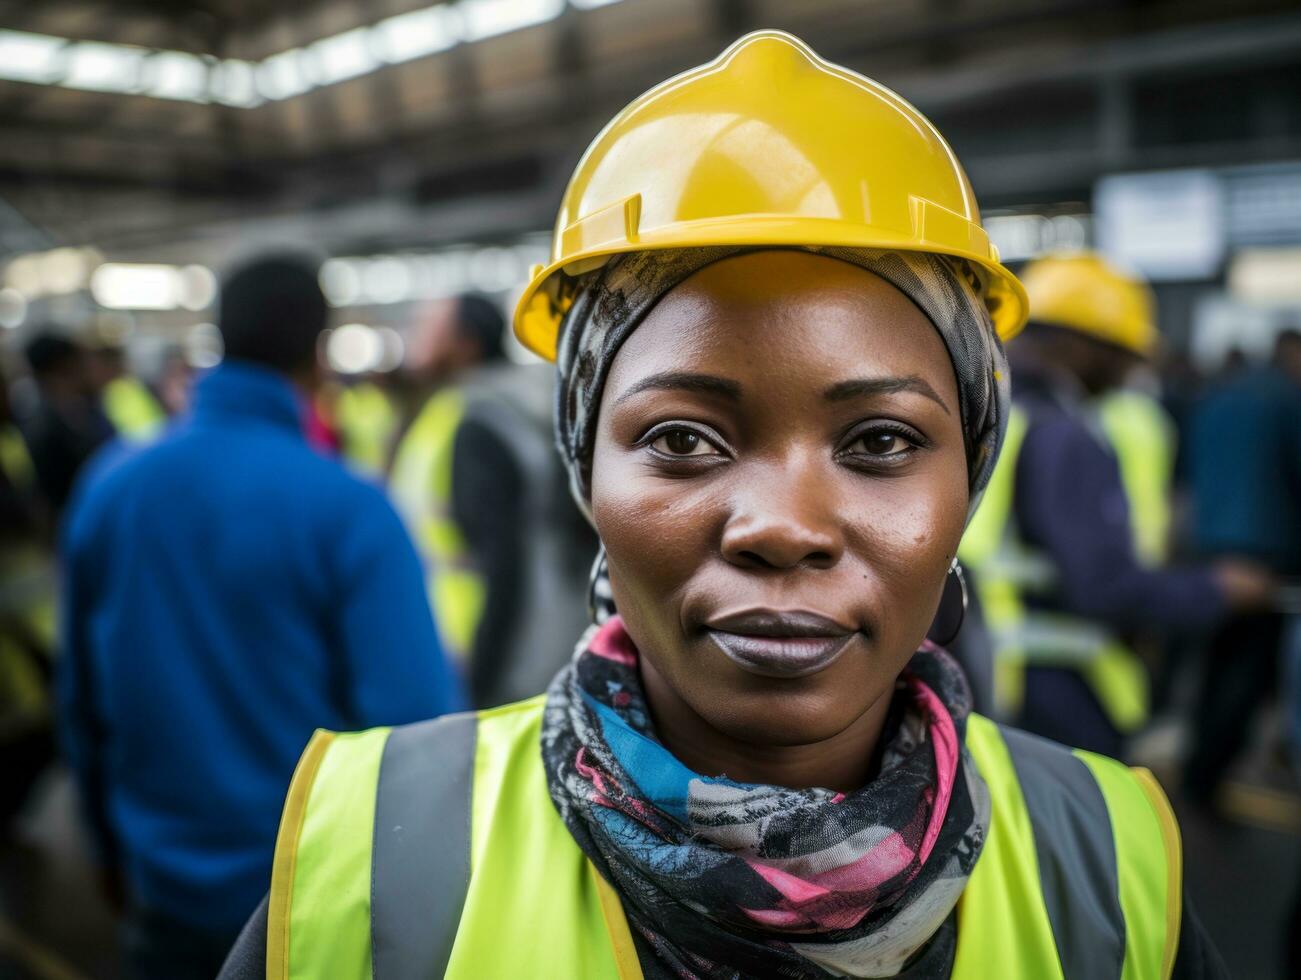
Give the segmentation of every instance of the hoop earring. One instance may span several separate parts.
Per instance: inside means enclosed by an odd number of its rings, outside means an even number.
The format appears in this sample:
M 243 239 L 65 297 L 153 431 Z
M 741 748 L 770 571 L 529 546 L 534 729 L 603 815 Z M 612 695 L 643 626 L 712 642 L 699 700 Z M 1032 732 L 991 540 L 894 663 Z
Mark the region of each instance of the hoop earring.
M 963 568 L 955 555 L 946 576 L 944 596 L 947 597 L 950 583 L 956 581 L 960 596 L 959 612 L 956 623 L 947 636 L 942 639 L 928 635 L 931 641 L 942 647 L 946 647 L 956 639 L 964 622 L 969 602 L 969 596 Z M 945 605 L 943 596 L 941 602 L 941 609 Z
M 587 595 L 589 617 L 593 624 L 603 625 L 615 612 L 611 585 L 609 579 L 604 547 L 600 546 L 590 570 Z

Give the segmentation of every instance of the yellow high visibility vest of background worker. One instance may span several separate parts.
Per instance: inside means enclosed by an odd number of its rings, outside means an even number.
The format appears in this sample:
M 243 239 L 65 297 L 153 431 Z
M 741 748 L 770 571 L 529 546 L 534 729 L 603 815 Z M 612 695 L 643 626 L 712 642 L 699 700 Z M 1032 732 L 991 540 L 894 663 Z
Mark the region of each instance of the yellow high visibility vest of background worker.
M 121 375 L 109 381 L 102 392 L 101 399 L 104 411 L 119 436 L 126 441 L 138 443 L 150 441 L 166 425 L 168 414 L 152 391 L 140 380 L 129 375 Z
M 1115 460 L 1127 509 L 1133 557 L 1147 568 L 1161 563 L 1170 521 L 1168 497 L 1173 457 L 1172 427 L 1154 398 L 1118 386 L 1124 368 L 1150 357 L 1158 341 L 1150 289 L 1089 252 L 1045 257 L 1030 264 L 1022 274 L 1031 301 L 1031 325 L 1025 337 L 1052 330 L 1069 332 L 1092 341 L 1099 359 L 1089 384 L 1081 382 L 1061 365 L 1048 364 L 1042 375 L 1058 383 L 1057 399 Z M 995 645 L 996 692 L 1000 711 L 1016 719 L 1023 708 L 1025 669 L 1030 664 L 1078 670 L 1113 729 L 1123 737 L 1144 724 L 1148 713 L 1148 671 L 1121 635 L 1100 620 L 1073 612 L 1059 594 L 1059 559 L 1024 540 L 1016 521 L 1019 466 L 1025 441 L 1037 419 L 1020 398 L 1012 414 L 1001 458 L 982 503 L 963 540 L 959 555 L 974 576 Z M 1021 391 L 1013 368 L 1013 395 Z M 1115 372 L 1114 383 L 1106 383 L 1107 372 Z
M 568 657 L 574 639 L 589 623 L 583 591 L 597 542 L 572 501 L 563 469 L 554 451 L 551 415 L 554 398 L 554 373 L 549 366 L 502 363 L 475 370 L 459 384 L 441 390 L 430 398 L 399 443 L 390 477 L 390 491 L 427 562 L 428 587 L 435 618 L 449 648 L 468 660 L 467 673 L 476 705 L 491 706 L 526 697 L 544 688 Z M 464 493 L 456 495 L 457 480 L 467 478 L 454 462 L 469 455 L 507 458 L 517 496 L 498 503 L 491 524 L 512 532 L 510 594 L 493 599 L 489 567 L 481 567 L 459 522 L 454 501 L 465 507 Z M 486 611 L 492 608 L 495 621 L 483 635 L 478 632 Z

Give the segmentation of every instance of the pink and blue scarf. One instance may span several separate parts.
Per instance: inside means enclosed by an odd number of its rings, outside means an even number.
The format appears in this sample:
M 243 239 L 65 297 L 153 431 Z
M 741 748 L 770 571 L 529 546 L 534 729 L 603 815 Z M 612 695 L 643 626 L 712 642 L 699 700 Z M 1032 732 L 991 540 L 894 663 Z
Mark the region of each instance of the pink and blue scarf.
M 928 644 L 913 657 L 898 683 L 875 779 L 853 793 L 747 784 L 692 772 L 657 740 L 639 678 L 637 650 L 617 616 L 589 632 L 572 663 L 557 676 L 548 693 L 542 751 L 553 800 L 577 843 L 622 897 L 647 977 L 880 977 L 897 975 L 948 921 L 983 845 L 991 811 L 986 788 L 962 744 L 971 699 L 960 669 L 942 650 Z

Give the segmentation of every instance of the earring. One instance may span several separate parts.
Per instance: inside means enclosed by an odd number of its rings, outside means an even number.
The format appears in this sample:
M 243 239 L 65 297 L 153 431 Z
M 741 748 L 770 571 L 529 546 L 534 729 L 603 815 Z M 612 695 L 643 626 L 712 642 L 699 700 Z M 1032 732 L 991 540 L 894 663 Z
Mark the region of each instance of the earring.
M 611 585 L 609 579 L 604 547 L 600 546 L 589 575 L 588 592 L 587 596 L 589 616 L 593 624 L 602 625 L 617 611 L 614 605 Z
M 956 639 L 964 622 L 969 603 L 968 590 L 963 569 L 956 556 L 952 561 L 946 577 L 940 608 L 942 612 L 949 604 L 950 588 L 954 583 L 959 591 L 959 601 L 956 622 L 946 636 L 941 639 L 928 632 L 928 638 L 938 646 L 945 647 Z M 939 619 L 937 615 L 937 622 L 932 624 L 932 632 L 936 629 Z

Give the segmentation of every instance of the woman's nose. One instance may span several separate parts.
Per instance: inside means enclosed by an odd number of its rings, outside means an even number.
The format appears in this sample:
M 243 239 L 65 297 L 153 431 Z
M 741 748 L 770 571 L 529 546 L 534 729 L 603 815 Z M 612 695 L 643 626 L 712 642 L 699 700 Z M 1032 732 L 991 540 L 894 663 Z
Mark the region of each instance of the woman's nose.
M 721 547 L 726 560 L 736 565 L 787 569 L 803 565 L 827 569 L 839 562 L 844 546 L 837 515 L 827 499 L 825 481 L 784 480 L 754 482 L 734 502 L 734 508 L 724 528 Z

